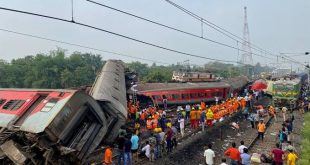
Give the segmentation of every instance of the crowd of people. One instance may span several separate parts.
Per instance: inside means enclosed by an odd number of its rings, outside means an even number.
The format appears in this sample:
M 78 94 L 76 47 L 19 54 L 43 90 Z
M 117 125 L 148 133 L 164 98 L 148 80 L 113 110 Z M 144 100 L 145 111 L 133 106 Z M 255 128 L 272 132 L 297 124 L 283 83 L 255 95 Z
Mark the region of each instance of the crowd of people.
M 236 165 L 240 164 L 245 165 L 249 165 L 253 163 L 269 163 L 275 165 L 281 165 L 285 164 L 290 165 L 296 165 L 297 160 L 298 156 L 296 148 L 292 144 L 292 138 L 290 137 L 293 131 L 293 124 L 295 119 L 293 111 L 288 111 L 288 107 L 283 107 L 278 111 L 281 115 L 283 120 L 282 121 L 278 121 L 276 117 L 277 116 L 275 108 L 269 105 L 267 109 L 268 114 L 275 119 L 275 122 L 282 122 L 282 127 L 277 135 L 277 140 L 269 154 L 264 154 L 254 153 L 250 154 L 248 148 L 244 145 L 244 141 L 240 141 L 240 145 L 238 149 L 235 142 L 232 143 L 230 148 L 226 150 L 223 154 L 229 157 L 230 161 L 230 165 Z M 256 127 L 258 135 L 258 139 L 262 139 L 261 140 L 263 144 L 264 139 L 264 135 L 266 130 L 266 126 L 263 118 L 264 114 L 262 110 L 264 108 L 261 106 L 257 106 L 256 114 L 252 113 L 249 117 L 251 124 L 252 128 Z M 213 165 L 215 156 L 213 150 L 211 149 L 212 145 L 210 143 L 204 153 L 205 160 L 207 165 Z M 221 165 L 227 165 L 225 156 L 224 158 L 223 156 Z M 298 107 L 305 110 L 303 111 L 308 111 L 308 105 L 306 108 Z M 307 98 L 304 98 L 303 102 L 307 102 Z
M 170 154 L 174 148 L 176 148 L 178 143 L 177 139 L 186 136 L 185 127 L 193 130 L 201 128 L 203 132 L 206 127 L 212 127 L 214 123 L 222 121 L 227 117 L 240 110 L 246 110 L 246 106 L 251 106 L 253 97 L 250 94 L 245 97 L 239 97 L 235 96 L 224 101 L 220 102 L 220 98 L 215 98 L 216 102 L 212 105 L 208 106 L 204 101 L 194 105 L 188 104 L 183 107 L 178 105 L 176 113 L 166 111 L 167 106 L 164 106 L 164 109 L 160 109 L 154 106 L 150 106 L 146 108 L 141 108 L 138 102 L 128 102 L 129 123 L 134 123 L 134 129 L 130 130 L 124 126 L 121 127 L 117 140 L 118 164 L 130 165 L 142 157 L 147 157 L 151 162 L 163 156 L 163 154 Z M 105 157 L 104 160 L 105 164 L 111 164 L 112 160 L 107 162 Z M 107 157 L 112 154 L 110 153 L 111 145 L 107 153 Z
M 274 147 L 270 150 L 270 154 L 262 154 L 254 153 L 250 154 L 248 148 L 244 145 L 244 141 L 240 141 L 240 145 L 238 148 L 235 142 L 232 143 L 230 148 L 229 148 L 222 154 L 229 157 L 230 161 L 230 165 L 236 165 L 240 164 L 245 165 L 249 165 L 253 163 L 253 162 L 258 163 L 269 163 L 275 165 L 281 165 L 285 164 L 285 159 L 287 165 L 295 165 L 298 158 L 297 151 L 293 145 L 292 146 L 292 141 L 289 140 L 289 136 L 292 132 L 294 117 L 294 115 L 289 116 L 282 125 L 283 126 L 281 130 L 279 130 L 278 138 L 277 142 Z M 258 138 L 260 138 L 263 142 L 263 138 L 266 130 L 266 127 L 262 119 L 257 125 Z M 206 159 L 206 165 L 213 165 L 215 155 L 211 156 L 207 153 L 211 153 L 211 145 L 208 145 L 208 149 L 206 150 L 204 155 Z M 221 165 L 227 165 L 225 157 L 224 159 L 223 157 Z
M 146 108 L 142 108 L 139 106 L 139 102 L 128 102 L 129 121 L 134 124 L 134 129 L 129 129 L 125 126 L 122 126 L 119 132 L 117 143 L 117 164 L 122 165 L 130 165 L 142 158 L 145 157 L 151 161 L 161 158 L 165 154 L 170 154 L 177 146 L 179 138 L 186 136 L 185 128 L 193 130 L 198 129 L 204 131 L 206 127 L 212 127 L 215 123 L 220 122 L 231 116 L 235 112 L 241 111 L 245 118 L 250 121 L 251 127 L 257 129 L 259 138 L 263 141 L 266 128 L 264 121 L 260 119 L 266 115 L 270 115 L 276 119 L 276 108 L 270 105 L 270 106 L 264 108 L 262 105 L 254 106 L 254 103 L 258 100 L 260 95 L 257 91 L 253 93 L 248 93 L 243 97 L 234 96 L 224 101 L 216 98 L 217 101 L 212 105 L 208 105 L 203 101 L 199 104 L 192 105 L 188 104 L 183 107 L 179 106 L 177 107 L 176 114 L 168 111 L 165 106 L 164 110 L 154 106 L 150 106 Z M 229 156 L 233 165 L 237 162 L 244 164 L 249 164 L 251 157 L 248 150 L 243 141 L 242 140 L 238 149 L 236 148 L 236 143 L 232 143 L 232 147 L 222 154 Z M 286 118 L 287 114 L 285 106 L 281 109 L 285 121 L 283 127 L 279 132 L 279 146 L 290 147 L 289 134 L 292 132 L 294 116 L 292 115 Z M 215 164 L 213 162 L 215 156 L 210 143 L 204 153 L 207 165 Z M 111 145 L 107 150 L 104 160 L 104 164 L 112 164 L 112 158 L 110 159 L 112 151 L 111 152 Z M 223 157 L 221 165 L 225 165 L 227 160 Z

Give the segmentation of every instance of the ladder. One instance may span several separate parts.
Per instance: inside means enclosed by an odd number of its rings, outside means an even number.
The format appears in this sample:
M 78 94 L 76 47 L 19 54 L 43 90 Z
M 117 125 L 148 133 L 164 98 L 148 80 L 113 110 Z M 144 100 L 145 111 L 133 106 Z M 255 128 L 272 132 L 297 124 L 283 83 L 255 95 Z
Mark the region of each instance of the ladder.
M 133 101 L 133 104 L 136 105 L 137 101 L 137 91 L 135 90 L 133 90 L 133 99 L 132 97 Z

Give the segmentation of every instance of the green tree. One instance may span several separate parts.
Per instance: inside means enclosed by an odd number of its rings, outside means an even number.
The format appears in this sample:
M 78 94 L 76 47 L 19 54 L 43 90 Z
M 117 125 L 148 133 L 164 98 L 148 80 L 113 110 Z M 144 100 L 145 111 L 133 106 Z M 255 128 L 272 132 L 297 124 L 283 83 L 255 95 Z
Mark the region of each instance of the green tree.
M 66 57 L 66 53 L 65 50 L 58 48 L 58 49 L 51 51 L 47 54 L 39 54 L 32 56 L 27 56 L 23 58 L 13 59 L 9 64 L 0 59 L 0 74 L 1 78 L 0 83 L 0 87 L 23 88 L 64 88 L 77 87 L 83 85 L 91 85 L 95 78 L 97 74 L 101 69 L 104 63 L 99 55 L 95 55 L 87 53 L 74 52 L 70 56 Z

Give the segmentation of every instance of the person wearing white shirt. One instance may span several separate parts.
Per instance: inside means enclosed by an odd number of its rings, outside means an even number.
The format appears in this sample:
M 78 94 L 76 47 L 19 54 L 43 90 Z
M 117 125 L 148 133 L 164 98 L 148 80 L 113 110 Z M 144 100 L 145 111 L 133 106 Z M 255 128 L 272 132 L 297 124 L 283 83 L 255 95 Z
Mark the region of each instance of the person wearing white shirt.
M 245 101 L 249 101 L 249 96 L 247 95 L 244 97 Z
M 178 121 L 180 125 L 180 131 L 182 138 L 184 135 L 184 123 L 185 121 L 183 117 L 178 120 Z
M 286 116 L 288 109 L 286 107 L 282 107 L 282 108 L 283 121 L 286 121 Z
M 219 97 L 217 96 L 215 96 L 215 100 L 216 104 L 217 105 L 219 101 Z
M 244 145 L 244 141 L 241 141 L 240 144 L 241 144 L 238 149 L 240 153 L 240 154 L 244 153 L 244 148 L 248 148 Z
M 208 144 L 208 149 L 204 151 L 204 156 L 206 159 L 206 165 L 213 165 L 214 164 L 214 160 L 215 154 L 213 150 L 210 148 L 212 148 L 212 144 Z
M 188 103 L 185 107 L 186 113 L 185 119 L 188 120 L 190 116 L 191 107 Z
M 149 141 L 146 141 L 146 147 L 145 145 L 142 149 L 142 152 L 145 152 L 146 157 L 149 158 L 150 158 L 150 153 L 151 147 L 150 149 Z

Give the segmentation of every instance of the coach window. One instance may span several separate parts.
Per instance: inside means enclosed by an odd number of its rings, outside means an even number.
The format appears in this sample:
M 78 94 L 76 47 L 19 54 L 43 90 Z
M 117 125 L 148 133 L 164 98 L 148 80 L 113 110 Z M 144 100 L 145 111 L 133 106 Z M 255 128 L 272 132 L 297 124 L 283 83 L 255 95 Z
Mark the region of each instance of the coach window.
M 182 99 L 188 99 L 189 98 L 189 94 L 182 94 L 181 97 L 182 95 Z
M 172 94 L 172 98 L 175 99 L 175 100 L 180 98 L 180 95 L 178 94 Z
M 158 100 L 161 99 L 161 96 L 157 95 L 154 95 L 152 96 L 154 100 Z
M 53 98 L 49 100 L 41 110 L 41 112 L 49 112 L 57 103 L 59 99 L 55 98 Z
M 196 93 L 191 93 L 190 96 L 192 98 L 197 98 L 198 96 L 198 94 Z
M 211 95 L 211 93 L 209 92 L 204 94 L 207 96 L 205 97 L 210 97 Z
M 0 99 L 0 106 L 1 108 L 2 104 L 6 102 L 6 99 Z
M 198 96 L 201 98 L 203 98 L 207 95 L 204 93 L 198 93 Z
M 20 108 L 25 102 L 25 100 L 11 100 L 7 102 L 7 103 L 3 105 L 2 109 L 7 110 L 16 110 Z
M 171 94 L 167 94 L 165 95 L 169 101 L 169 99 L 172 99 L 172 95 Z

